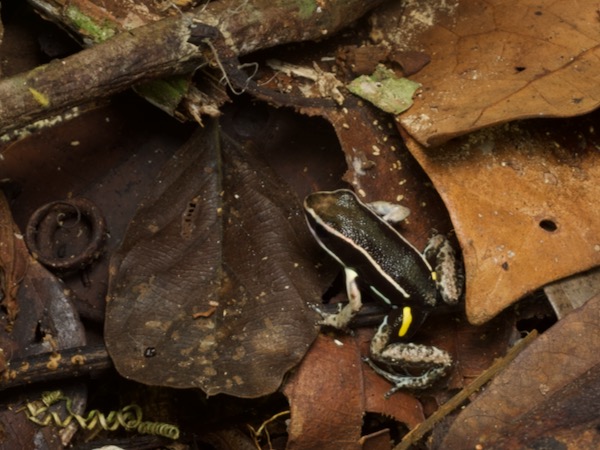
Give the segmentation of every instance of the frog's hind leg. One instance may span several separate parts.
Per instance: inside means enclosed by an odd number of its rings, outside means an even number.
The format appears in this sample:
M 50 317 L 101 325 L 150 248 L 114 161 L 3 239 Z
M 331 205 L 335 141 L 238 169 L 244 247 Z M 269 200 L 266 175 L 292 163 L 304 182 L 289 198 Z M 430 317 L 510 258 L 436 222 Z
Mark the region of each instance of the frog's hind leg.
M 345 329 L 354 316 L 359 312 L 362 307 L 362 302 L 360 290 L 357 283 L 357 272 L 349 268 L 344 269 L 345 276 L 346 290 L 348 298 L 348 303 L 339 309 L 338 313 L 325 313 L 316 307 L 312 307 L 321 315 L 320 325 L 330 326 L 339 329 Z
M 386 395 L 386 399 L 400 389 L 424 389 L 430 386 L 446 372 L 452 366 L 452 358 L 447 352 L 436 347 L 411 343 L 400 342 L 390 343 L 392 336 L 392 327 L 388 323 L 387 315 L 371 342 L 370 350 L 371 358 L 364 358 L 374 371 L 395 385 Z M 399 374 L 396 369 L 421 369 L 424 371 L 419 375 Z M 388 370 L 382 368 L 379 364 L 386 366 Z

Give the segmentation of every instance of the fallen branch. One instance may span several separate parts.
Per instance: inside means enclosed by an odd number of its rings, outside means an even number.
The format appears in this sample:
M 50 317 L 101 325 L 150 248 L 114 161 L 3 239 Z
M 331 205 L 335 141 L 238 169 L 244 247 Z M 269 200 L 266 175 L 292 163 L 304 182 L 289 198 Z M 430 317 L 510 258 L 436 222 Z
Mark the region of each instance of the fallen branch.
M 122 32 L 114 37 L 62 60 L 57 60 L 22 74 L 0 81 L 0 135 L 4 135 L 3 140 L 11 138 L 6 133 L 67 112 L 72 116 L 78 115 L 77 107 L 114 94 L 141 82 L 172 75 L 192 72 L 198 67 L 214 59 L 209 45 L 202 45 L 204 36 L 209 40 L 217 33 L 235 57 L 257 50 L 291 42 L 320 39 L 351 23 L 383 0 L 346 0 L 328 3 L 326 8 L 318 9 L 308 14 L 292 4 L 288 6 L 276 6 L 265 0 L 257 0 L 240 4 L 236 1 L 212 2 L 191 12 L 164 19 L 129 31 Z
M 4 133 L 42 119 L 56 116 L 76 106 L 115 94 L 141 81 L 192 70 L 202 62 L 202 54 L 196 46 L 187 42 L 192 25 L 192 19 L 190 15 L 164 20 L 136 29 L 128 33 L 122 33 L 105 42 L 61 60 L 56 60 L 28 72 L 0 81 L 0 133 Z

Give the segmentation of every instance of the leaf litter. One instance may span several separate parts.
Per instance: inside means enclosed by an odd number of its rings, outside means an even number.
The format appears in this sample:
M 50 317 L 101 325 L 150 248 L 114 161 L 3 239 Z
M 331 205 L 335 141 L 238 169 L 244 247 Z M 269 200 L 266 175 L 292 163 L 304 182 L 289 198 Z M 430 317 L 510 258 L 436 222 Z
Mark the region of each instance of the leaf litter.
M 474 324 L 487 322 L 524 295 L 551 281 L 597 265 L 596 218 L 593 212 L 595 156 L 593 151 L 598 145 L 593 118 L 573 119 L 574 130 L 521 122 L 477 132 L 436 149 L 425 148 L 478 129 L 524 117 L 539 116 L 570 116 L 587 112 L 597 106 L 597 84 L 590 74 L 597 73 L 597 30 L 594 7 L 569 8 L 544 2 L 531 9 L 522 4 L 438 2 L 407 2 L 401 15 L 383 9 L 371 17 L 370 39 L 377 45 L 392 45 L 395 51 L 416 51 L 428 55 L 431 63 L 410 77 L 423 85 L 412 108 L 397 118 L 406 143 L 447 206 L 467 265 L 467 315 Z M 261 303 L 260 289 L 248 289 L 249 262 L 233 264 L 241 249 L 213 246 L 218 237 L 201 243 L 201 254 L 215 263 L 197 265 L 182 244 L 170 246 L 169 232 L 187 241 L 197 239 L 198 229 L 223 228 L 209 236 L 255 236 L 247 230 L 266 229 L 255 224 L 246 229 L 246 217 L 260 214 L 239 199 L 235 185 L 219 202 L 220 187 L 205 185 L 219 179 L 211 169 L 193 188 L 192 176 L 183 176 L 186 194 L 172 202 L 158 196 L 143 205 L 111 267 L 111 292 L 106 332 L 118 367 L 126 376 L 149 383 L 181 387 L 198 386 L 210 394 L 224 392 L 249 398 L 275 390 L 286 372 L 297 363 L 316 334 L 313 318 L 307 320 L 305 284 L 292 295 L 283 295 L 291 313 L 289 328 L 279 340 L 275 328 L 256 312 L 275 312 Z M 406 232 L 421 242 L 433 223 L 449 229 L 438 201 L 430 201 L 433 189 L 424 182 L 415 182 L 407 157 L 384 119 L 344 95 L 344 108 L 328 109 L 298 102 L 298 110 L 327 118 L 335 128 L 349 165 L 345 179 L 365 198 L 407 201 L 414 212 Z M 255 351 L 288 356 L 264 382 L 256 381 L 266 372 L 237 373 Z M 343 433 L 353 444 L 360 431 L 364 401 L 353 395 L 352 419 Z M 285 387 L 292 407 L 309 399 L 316 374 L 306 377 L 307 389 Z M 328 340 L 326 352 L 311 349 L 303 363 L 317 372 L 325 355 L 338 349 Z M 254 172 L 263 173 L 266 168 L 253 162 L 221 180 L 245 180 Z M 290 425 L 291 445 L 304 446 L 298 420 L 304 417 L 297 412 Z M 343 384 L 325 389 L 312 402 L 321 402 L 337 388 L 341 398 L 351 388 Z M 145 257 L 161 247 L 176 256 L 171 262 Z M 572 373 L 587 387 L 597 378 L 594 371 Z M 466 431 L 478 439 L 469 426 L 457 422 L 448 436 L 459 436 Z M 552 345 L 558 352 L 576 331 L 570 330 Z M 245 250 L 261 260 L 271 256 L 256 251 L 265 243 Z M 502 342 L 506 344 L 515 321 L 506 321 Z M 486 438 L 493 449 L 494 440 L 516 435 L 509 430 L 501 437 Z M 394 33 L 409 31 L 409 39 L 397 40 Z M 391 414 L 413 427 L 415 422 L 396 413 Z M 343 417 L 344 405 L 335 405 L 334 414 Z M 194 189 L 209 189 L 213 194 L 205 198 Z M 394 19 L 413 24 L 412 28 L 397 26 Z M 175 263 L 182 259 L 193 278 Z M 354 360 L 338 376 L 348 376 L 357 354 Z M 332 73 L 320 59 L 320 73 Z M 196 274 L 204 283 L 200 299 Z M 152 278 L 152 274 L 167 275 L 166 282 Z M 332 412 L 308 409 L 318 417 Z M 288 274 L 282 276 L 283 286 L 291 286 Z M 277 203 L 276 209 L 289 207 L 288 200 Z M 251 328 L 259 324 L 266 326 L 267 333 Z M 573 367 L 568 352 L 563 367 Z M 163 341 L 164 332 L 170 333 L 173 343 Z M 262 369 L 277 358 L 265 357 Z M 520 359 L 511 366 L 516 370 L 525 363 Z M 317 288 L 307 296 L 318 301 Z M 261 285 L 270 278 L 257 273 Z M 542 47 L 532 45 L 541 34 Z M 336 81 L 343 78 L 343 69 L 335 74 Z M 595 313 L 590 308 L 581 310 L 582 315 Z M 534 359 L 529 374 L 538 370 Z M 585 222 L 580 228 L 572 216 Z M 299 342 L 290 348 L 289 337 Z M 163 210 L 169 210 L 168 217 L 160 218 Z M 287 105 L 295 105 L 292 94 Z M 253 300 L 262 305 L 254 310 Z M 354 381 L 362 375 L 352 372 Z M 120 347 L 121 338 L 129 347 Z M 312 268 L 308 257 L 305 268 Z

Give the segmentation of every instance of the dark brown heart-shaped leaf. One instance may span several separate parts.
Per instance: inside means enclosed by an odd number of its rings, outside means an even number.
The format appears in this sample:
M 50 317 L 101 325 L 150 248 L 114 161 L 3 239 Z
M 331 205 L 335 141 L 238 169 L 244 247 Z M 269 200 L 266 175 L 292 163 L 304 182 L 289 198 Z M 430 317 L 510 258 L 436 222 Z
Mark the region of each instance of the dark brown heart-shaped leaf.
M 262 396 L 277 389 L 285 373 L 299 362 L 318 332 L 314 317 L 307 308 L 306 302 L 319 300 L 317 275 L 306 248 L 314 248 L 295 198 L 265 164 L 228 139 L 220 137 L 217 124 L 212 122 L 194 134 L 165 167 L 152 192 L 138 210 L 128 229 L 122 246 L 112 259 L 105 334 L 107 346 L 120 374 L 144 383 L 184 388 L 199 387 L 210 395 L 222 393 L 244 397 Z

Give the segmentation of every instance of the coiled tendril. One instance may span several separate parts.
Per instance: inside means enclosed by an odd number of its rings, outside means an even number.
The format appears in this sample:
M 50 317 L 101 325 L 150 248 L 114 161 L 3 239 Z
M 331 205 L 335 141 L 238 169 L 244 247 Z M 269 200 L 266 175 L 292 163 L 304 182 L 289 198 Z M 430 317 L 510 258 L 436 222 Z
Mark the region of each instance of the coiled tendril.
M 30 402 L 24 408 L 29 420 L 41 426 L 46 426 L 52 423 L 60 427 L 67 427 L 74 419 L 81 428 L 90 431 L 98 427 L 110 431 L 116 430 L 120 426 L 129 431 L 134 430 L 141 434 L 149 434 L 161 436 L 176 440 L 179 436 L 179 428 L 174 425 L 158 422 L 142 421 L 142 409 L 137 405 L 131 404 L 117 411 L 112 411 L 106 416 L 98 410 L 92 410 L 84 417 L 72 411 L 72 400 L 59 390 L 42 393 L 42 399 Z M 50 406 L 64 399 L 68 416 L 63 419 L 55 411 L 49 411 Z

